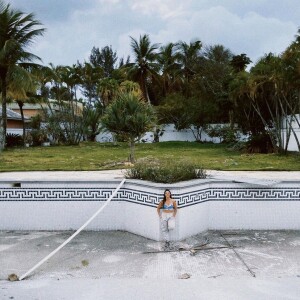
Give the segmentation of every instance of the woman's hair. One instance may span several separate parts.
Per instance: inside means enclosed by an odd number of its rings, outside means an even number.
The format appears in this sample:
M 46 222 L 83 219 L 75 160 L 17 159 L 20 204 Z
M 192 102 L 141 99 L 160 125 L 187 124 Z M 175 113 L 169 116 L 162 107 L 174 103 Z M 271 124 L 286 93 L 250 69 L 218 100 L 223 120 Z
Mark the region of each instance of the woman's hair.
M 164 194 L 163 201 L 163 205 L 164 205 L 166 201 L 166 197 L 165 194 L 167 191 L 170 192 L 170 198 L 172 198 L 172 195 L 170 190 L 169 189 L 165 189 Z

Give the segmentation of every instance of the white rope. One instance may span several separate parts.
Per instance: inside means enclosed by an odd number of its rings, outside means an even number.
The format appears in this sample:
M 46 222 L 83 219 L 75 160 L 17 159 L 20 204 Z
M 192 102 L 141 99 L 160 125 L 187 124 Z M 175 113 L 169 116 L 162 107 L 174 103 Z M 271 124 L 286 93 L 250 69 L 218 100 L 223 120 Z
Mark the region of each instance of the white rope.
M 121 183 L 119 185 L 108 199 L 105 204 L 100 207 L 93 215 L 90 219 L 83 224 L 79 229 L 62 244 L 58 247 L 52 252 L 43 259 L 32 268 L 24 274 L 19 278 L 20 281 L 26 277 L 36 269 L 49 259 L 54 255 L 67 244 L 85 228 L 101 211 L 108 205 L 111 200 L 116 194 L 120 188 L 121 188 L 124 183 L 126 179 L 123 179 Z

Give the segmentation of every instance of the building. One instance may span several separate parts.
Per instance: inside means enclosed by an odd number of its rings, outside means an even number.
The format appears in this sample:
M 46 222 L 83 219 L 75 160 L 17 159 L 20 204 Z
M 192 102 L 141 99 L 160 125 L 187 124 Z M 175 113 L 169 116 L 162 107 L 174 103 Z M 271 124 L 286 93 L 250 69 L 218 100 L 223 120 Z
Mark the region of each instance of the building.
M 24 116 L 30 118 L 34 116 L 39 115 L 43 116 L 45 111 L 49 111 L 58 112 L 61 110 L 61 107 L 64 103 L 64 105 L 68 105 L 70 102 L 64 101 L 59 101 L 51 99 L 50 98 L 48 103 L 39 103 L 35 104 L 31 103 L 27 103 L 25 102 L 22 108 L 23 110 Z M 78 115 L 82 114 L 83 108 L 83 104 L 79 102 L 71 102 L 77 115 Z M 14 102 L 7 104 L 7 107 L 15 112 L 20 113 L 20 109 L 19 105 L 15 102 Z
M 18 113 L 8 108 L 7 109 L 7 133 L 11 133 L 16 134 L 23 135 L 23 124 L 21 114 Z M 24 116 L 24 120 L 26 124 L 27 123 L 30 121 L 30 118 Z M 2 114 L 2 109 L 0 106 L 0 118 Z

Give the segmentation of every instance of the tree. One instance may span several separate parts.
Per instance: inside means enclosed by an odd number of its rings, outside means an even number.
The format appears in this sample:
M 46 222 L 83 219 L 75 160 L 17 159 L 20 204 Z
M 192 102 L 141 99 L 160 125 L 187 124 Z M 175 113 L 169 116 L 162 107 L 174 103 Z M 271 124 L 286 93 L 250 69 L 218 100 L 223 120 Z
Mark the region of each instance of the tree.
M 47 133 L 52 137 L 52 141 L 57 144 L 60 143 L 71 145 L 77 145 L 81 140 L 86 130 L 86 123 L 84 118 L 89 116 L 83 113 L 83 105 L 77 101 L 65 101 L 60 99 L 52 100 L 47 99 L 43 108 L 44 115 L 43 116 L 46 126 Z
M 33 54 L 25 50 L 28 45 L 30 45 L 37 36 L 43 35 L 45 29 L 39 27 L 43 24 L 36 20 L 34 14 L 25 15 L 22 11 L 11 9 L 9 4 L 6 5 L 2 0 L 0 0 L 0 79 L 2 99 L 2 115 L 0 127 L 0 150 L 5 148 L 5 140 L 7 125 L 7 115 L 6 111 L 7 97 L 7 90 L 12 77 L 18 73 L 16 70 L 22 68 L 26 70 L 32 63 L 35 60 L 40 60 L 40 58 Z
M 124 93 L 131 93 L 137 96 L 141 97 L 142 95 L 142 93 L 139 84 L 135 82 L 127 80 L 126 80 L 122 82 L 121 81 L 119 88 L 119 92 Z
M 87 105 L 90 106 L 94 106 L 99 100 L 99 95 L 97 91 L 97 84 L 103 77 L 104 72 L 102 68 L 100 66 L 96 66 L 96 67 L 89 63 L 85 62 L 84 64 L 78 64 L 80 71 L 81 81 L 81 85 L 83 89 L 83 94 L 87 99 Z
M 84 107 L 83 112 L 84 130 L 88 140 L 94 142 L 96 141 L 96 137 L 100 132 L 100 118 L 103 113 L 103 107 L 100 105 L 95 105 L 95 107 Z
M 135 142 L 139 140 L 145 132 L 146 132 L 154 127 L 156 121 L 154 112 L 152 107 L 144 102 L 141 97 L 139 97 L 132 93 L 120 93 L 114 101 L 108 106 L 102 119 L 102 123 L 105 128 L 109 131 L 115 133 L 116 135 L 129 142 L 130 148 L 130 152 L 129 159 L 132 164 L 135 160 L 134 149 L 135 151 Z
M 235 72 L 237 73 L 245 70 L 248 64 L 250 64 L 252 61 L 250 59 L 246 54 L 242 53 L 243 54 L 233 56 L 231 62 L 231 64 Z
M 25 122 L 24 118 L 23 107 L 25 102 L 32 102 L 30 95 L 35 94 L 38 87 L 38 83 L 33 73 L 34 70 L 29 71 L 22 68 L 15 68 L 7 87 L 7 97 L 6 102 L 10 104 L 13 100 L 18 104 L 22 120 L 23 130 L 23 142 L 25 137 Z
M 156 61 L 157 55 L 156 51 L 160 45 L 156 44 L 151 45 L 150 40 L 148 35 L 144 35 L 139 37 L 138 41 L 131 36 L 131 47 L 134 54 L 134 59 L 135 59 L 134 63 L 130 63 L 126 65 L 128 71 L 128 75 L 135 81 L 139 83 L 145 100 L 150 104 L 151 102 L 149 95 L 148 86 L 152 81 L 158 77 L 157 73 L 159 70 L 159 65 Z
M 229 97 L 228 88 L 228 83 L 230 82 L 231 78 L 232 67 L 230 65 L 232 54 L 230 50 L 221 45 L 213 45 L 204 47 L 201 57 L 199 57 L 199 62 L 195 67 L 196 72 L 191 87 L 193 96 L 197 96 L 197 98 L 203 99 L 218 108 L 215 112 L 214 119 L 211 119 L 212 122 L 229 122 L 233 125 L 233 103 Z
M 106 108 L 109 103 L 111 103 L 119 88 L 119 86 L 118 81 L 112 78 L 103 78 L 98 82 L 96 86 L 97 88 L 97 92 L 100 97 L 100 102 L 104 109 Z
M 160 47 L 160 51 L 157 57 L 157 60 L 159 64 L 161 69 L 160 72 L 161 72 L 162 92 L 163 97 L 167 97 L 165 96 L 172 91 L 176 85 L 176 80 L 180 69 L 180 65 L 177 61 L 179 57 L 178 53 L 176 51 L 176 45 L 172 43 L 169 43 L 164 46 Z
M 188 117 L 185 112 L 186 102 L 186 97 L 180 93 L 174 93 L 166 96 L 164 100 L 162 102 L 157 108 L 158 118 L 159 123 L 162 124 L 166 124 L 170 123 L 174 125 L 177 130 L 183 129 L 188 127 L 187 123 L 187 119 Z
M 83 136 L 85 129 L 85 122 L 84 117 L 89 116 L 83 112 L 83 103 L 79 100 L 76 99 L 76 90 L 81 81 L 79 75 L 81 68 L 77 65 L 72 67 L 59 65 L 57 66 L 50 64 L 50 68 L 44 68 L 44 72 L 40 72 L 37 76 L 41 82 L 41 94 L 40 98 L 44 101 L 43 110 L 43 121 L 45 121 L 45 127 L 52 138 L 52 142 L 55 143 L 78 144 Z M 50 85 L 46 88 L 45 84 L 49 84 Z
M 300 140 L 295 130 L 295 124 L 300 130 L 300 29 L 298 29 L 298 33 L 295 37 L 295 39 L 286 49 L 281 56 L 284 68 L 284 81 L 286 85 L 284 101 L 287 105 L 289 109 L 289 115 L 286 119 L 296 141 L 299 152 L 300 150 Z
M 260 117 L 266 130 L 271 138 L 275 150 L 278 146 L 280 152 L 284 151 L 283 149 L 288 147 L 283 145 L 284 142 L 282 138 L 282 117 L 286 115 L 286 111 L 284 108 L 282 101 L 282 93 L 285 89 L 282 75 L 282 61 L 280 57 L 270 53 L 259 60 L 251 70 L 250 75 L 250 79 L 248 83 L 249 87 L 249 93 L 252 106 Z
M 174 124 L 176 129 L 179 130 L 186 129 L 186 128 L 190 129 L 196 140 L 197 141 L 201 141 L 201 136 L 203 131 L 216 113 L 216 104 L 210 101 L 203 96 L 201 97 L 200 95 L 191 97 L 186 97 L 179 93 L 171 94 L 166 97 L 162 103 L 162 104 L 157 107 L 159 119 L 159 123 L 170 123 Z
M 222 45 L 215 45 L 211 46 L 205 47 L 201 61 L 201 62 L 197 68 L 197 74 L 200 78 L 201 84 L 203 84 L 204 89 L 214 97 L 219 98 L 224 97 L 228 97 L 228 81 L 230 77 L 231 69 L 230 63 L 233 55 L 230 50 L 226 48 Z
M 103 69 L 104 73 L 104 77 L 110 77 L 111 79 L 114 69 L 115 71 L 115 66 L 118 59 L 117 54 L 117 53 L 113 51 L 111 46 L 106 46 L 99 50 L 99 48 L 93 47 L 89 60 L 93 67 L 100 67 Z
M 78 87 L 81 83 L 81 76 L 80 78 L 81 73 L 81 69 L 79 65 L 80 64 L 73 64 L 73 66 L 67 66 L 63 67 L 60 77 L 61 81 L 65 83 L 69 89 L 72 96 L 73 97 L 77 100 L 77 89 Z
M 289 80 L 285 71 L 291 69 L 291 65 L 286 65 L 281 57 L 270 53 L 260 59 L 251 69 L 249 73 L 243 70 L 235 74 L 234 78 L 230 84 L 231 97 L 234 99 L 235 106 L 241 113 L 241 108 L 245 112 L 243 115 L 248 122 L 246 126 L 250 129 L 252 136 L 251 138 L 256 141 L 263 137 L 269 136 L 268 139 L 272 144 L 273 150 L 278 150 L 281 152 L 287 152 L 288 144 L 292 130 L 291 121 L 288 117 L 291 113 L 295 114 L 298 104 L 290 87 Z M 283 121 L 284 119 L 286 130 L 284 135 L 282 131 Z
M 252 104 L 250 96 L 250 91 L 249 84 L 250 76 L 249 72 L 244 71 L 236 74 L 234 76 L 229 82 L 228 87 L 229 98 L 233 106 L 235 121 L 239 126 L 244 133 L 253 136 L 257 136 L 265 133 L 265 127 L 260 117 L 255 110 Z
M 189 43 L 189 44 L 185 42 L 181 41 L 177 44 L 178 55 L 178 59 L 177 59 L 180 65 L 180 71 L 181 77 L 183 84 L 183 91 L 186 96 L 190 96 L 190 83 L 192 79 L 196 73 L 196 67 L 199 61 L 200 51 L 202 47 L 202 45 L 201 41 L 197 40 Z

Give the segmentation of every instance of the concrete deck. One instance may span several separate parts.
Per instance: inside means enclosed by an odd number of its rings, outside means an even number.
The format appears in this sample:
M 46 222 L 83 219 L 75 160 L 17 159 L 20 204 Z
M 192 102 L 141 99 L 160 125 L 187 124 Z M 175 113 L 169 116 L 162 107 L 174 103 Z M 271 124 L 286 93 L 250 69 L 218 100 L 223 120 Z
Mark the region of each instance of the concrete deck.
M 68 238 L 73 232 L 49 232 L 1 231 L 0 236 L 0 299 L 37 299 L 41 300 L 60 299 L 206 299 L 299 299 L 300 291 L 300 231 L 211 231 L 191 237 L 181 242 L 176 243 L 176 247 L 189 248 L 197 244 L 203 244 L 207 239 L 209 243 L 205 246 L 214 249 L 202 250 L 193 255 L 188 251 L 160 253 L 142 253 L 146 251 L 155 251 L 161 249 L 162 244 L 127 232 L 116 231 L 96 232 L 83 232 L 79 235 L 47 262 L 22 281 L 12 282 L 7 281 L 8 275 L 14 273 L 21 276 Z M 237 248 L 217 248 L 228 246 L 228 242 Z M 185 274 L 189 275 L 190 279 L 180 279 Z
M 74 181 L 97 181 L 123 178 L 125 170 L 107 170 L 105 171 L 46 171 L 24 172 L 0 172 L 0 181 Z M 300 171 L 279 171 L 275 172 L 269 171 L 222 171 L 208 170 L 207 172 L 208 178 L 223 180 L 234 180 L 238 181 L 247 180 L 261 180 L 273 182 L 278 181 L 300 180 Z

